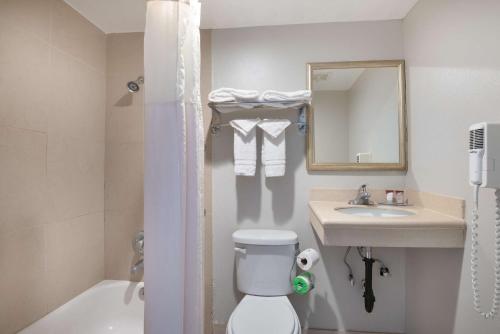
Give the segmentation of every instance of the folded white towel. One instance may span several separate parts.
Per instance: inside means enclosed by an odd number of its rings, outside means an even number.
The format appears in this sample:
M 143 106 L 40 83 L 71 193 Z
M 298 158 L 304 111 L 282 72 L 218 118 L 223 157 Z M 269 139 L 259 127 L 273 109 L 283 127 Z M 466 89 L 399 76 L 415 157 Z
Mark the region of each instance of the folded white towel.
M 260 119 L 242 119 L 229 121 L 229 123 L 234 129 L 234 167 L 236 175 L 245 176 L 254 176 L 256 169 L 256 126 L 260 121 Z
M 262 162 L 265 167 L 265 173 L 266 177 L 272 177 L 283 176 L 285 173 L 286 159 L 286 152 L 285 129 L 292 123 L 288 120 L 284 119 L 265 119 L 257 125 L 263 130 L 262 157 Z
M 243 90 L 231 88 L 219 88 L 209 93 L 208 98 L 210 102 L 250 102 L 255 101 L 259 98 L 259 93 L 254 90 Z
M 302 90 L 290 92 L 286 92 L 270 90 L 267 90 L 260 95 L 259 100 L 264 101 L 307 101 L 311 100 L 311 90 Z

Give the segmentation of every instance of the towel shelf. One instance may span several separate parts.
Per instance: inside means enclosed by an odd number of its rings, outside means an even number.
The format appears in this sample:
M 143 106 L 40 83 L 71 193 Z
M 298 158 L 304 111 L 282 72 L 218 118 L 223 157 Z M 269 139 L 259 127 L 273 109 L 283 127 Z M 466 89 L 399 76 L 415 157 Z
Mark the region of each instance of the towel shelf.
M 310 104 L 308 101 L 268 101 L 264 102 L 211 102 L 207 104 L 211 109 L 213 113 L 212 121 L 210 126 L 212 134 L 217 134 L 222 128 L 230 125 L 226 122 L 221 122 L 221 115 L 224 114 L 253 110 L 293 110 L 298 112 L 297 121 L 291 123 L 298 126 L 300 133 L 305 134 L 307 127 L 307 118 L 306 114 Z

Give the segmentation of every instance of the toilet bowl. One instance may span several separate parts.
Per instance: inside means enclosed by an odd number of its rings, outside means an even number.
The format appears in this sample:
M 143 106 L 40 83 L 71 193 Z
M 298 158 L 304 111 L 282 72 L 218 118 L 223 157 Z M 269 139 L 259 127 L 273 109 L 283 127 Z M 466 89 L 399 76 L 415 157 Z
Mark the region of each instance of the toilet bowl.
M 233 233 L 233 239 L 235 243 L 236 269 L 236 277 L 238 290 L 246 294 L 231 314 L 226 329 L 226 334 L 301 334 L 300 321 L 287 295 L 293 293 L 291 279 L 296 273 L 295 263 L 298 247 L 298 238 L 295 232 L 278 230 L 239 230 Z
M 298 317 L 290 302 L 286 296 L 269 297 L 246 295 L 233 312 L 228 323 L 226 333 L 229 334 L 272 334 L 301 334 L 300 323 Z

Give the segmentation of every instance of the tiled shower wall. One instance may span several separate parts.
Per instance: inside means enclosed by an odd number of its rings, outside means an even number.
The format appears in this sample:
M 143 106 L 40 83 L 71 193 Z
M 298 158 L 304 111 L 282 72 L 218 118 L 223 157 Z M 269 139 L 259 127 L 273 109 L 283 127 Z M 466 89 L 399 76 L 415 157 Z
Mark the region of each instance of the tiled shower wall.
M 106 36 L 61 0 L 1 0 L 0 5 L 0 267 L 2 271 L 0 282 L 0 334 L 14 333 L 103 279 L 104 275 L 104 180 L 106 92 Z
M 142 271 L 134 275 L 130 274 L 130 268 L 138 258 L 135 254 L 132 247 L 132 240 L 137 233 L 143 229 L 143 127 L 144 105 L 144 87 L 137 93 L 128 93 L 126 82 L 136 79 L 144 74 L 143 57 L 143 33 L 107 34 L 107 99 L 106 122 L 106 155 L 105 188 L 105 263 L 106 279 L 142 280 Z

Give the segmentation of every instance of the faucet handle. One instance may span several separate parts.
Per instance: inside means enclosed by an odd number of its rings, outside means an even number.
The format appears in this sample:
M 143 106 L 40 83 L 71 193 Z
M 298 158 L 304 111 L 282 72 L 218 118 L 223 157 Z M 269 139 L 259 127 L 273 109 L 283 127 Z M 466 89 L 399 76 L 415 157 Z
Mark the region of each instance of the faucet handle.
M 142 231 L 140 231 L 134 238 L 132 242 L 132 245 L 134 250 L 136 254 L 137 255 L 142 257 L 144 254 L 144 232 Z
M 357 194 L 355 199 L 349 201 L 348 203 L 352 205 L 370 205 L 374 202 L 370 200 L 371 194 L 368 192 L 366 184 L 362 184 L 358 190 L 358 194 Z
M 367 186 L 366 184 L 362 184 L 359 189 L 359 192 L 367 193 Z

